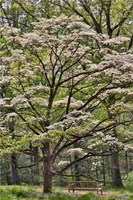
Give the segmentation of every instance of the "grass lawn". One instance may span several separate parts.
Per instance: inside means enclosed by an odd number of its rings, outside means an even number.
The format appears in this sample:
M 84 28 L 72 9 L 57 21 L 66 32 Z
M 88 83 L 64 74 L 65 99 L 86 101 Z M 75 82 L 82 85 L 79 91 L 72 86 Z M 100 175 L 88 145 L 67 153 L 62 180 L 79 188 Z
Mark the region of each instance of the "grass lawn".
M 38 200 L 42 199 L 49 200 L 133 200 L 133 192 L 129 192 L 129 191 L 125 189 L 115 190 L 106 190 L 103 195 L 96 195 L 96 193 L 89 192 L 84 192 L 80 191 L 80 192 L 68 193 L 66 188 L 54 188 L 53 193 L 48 195 L 42 193 L 42 189 L 41 187 L 29 186 L 0 186 L 0 200 Z

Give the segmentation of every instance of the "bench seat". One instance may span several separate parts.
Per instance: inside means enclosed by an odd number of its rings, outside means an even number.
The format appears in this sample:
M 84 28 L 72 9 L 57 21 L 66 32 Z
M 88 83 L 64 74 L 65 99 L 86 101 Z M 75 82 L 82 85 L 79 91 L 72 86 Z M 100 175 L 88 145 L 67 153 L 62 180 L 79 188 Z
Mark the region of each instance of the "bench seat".
M 87 191 L 96 191 L 98 195 L 99 191 L 102 195 L 103 193 L 102 189 L 101 184 L 100 184 L 96 181 L 70 181 L 68 184 L 68 189 L 69 193 L 72 189 L 73 193 L 75 190 L 79 190 L 82 191 L 80 190 Z

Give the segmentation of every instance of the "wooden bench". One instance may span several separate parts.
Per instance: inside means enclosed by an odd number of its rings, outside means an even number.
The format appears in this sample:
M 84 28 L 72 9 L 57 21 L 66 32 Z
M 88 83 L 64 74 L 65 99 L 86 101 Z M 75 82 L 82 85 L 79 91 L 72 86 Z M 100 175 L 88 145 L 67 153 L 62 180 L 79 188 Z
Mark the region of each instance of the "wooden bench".
M 86 191 L 84 190 L 89 191 L 96 191 L 98 195 L 100 191 L 101 194 L 103 194 L 102 187 L 101 188 L 102 184 L 100 184 L 96 181 L 71 181 L 69 182 L 68 183 L 68 191 L 69 193 L 72 189 L 73 193 L 75 190 L 81 190 Z

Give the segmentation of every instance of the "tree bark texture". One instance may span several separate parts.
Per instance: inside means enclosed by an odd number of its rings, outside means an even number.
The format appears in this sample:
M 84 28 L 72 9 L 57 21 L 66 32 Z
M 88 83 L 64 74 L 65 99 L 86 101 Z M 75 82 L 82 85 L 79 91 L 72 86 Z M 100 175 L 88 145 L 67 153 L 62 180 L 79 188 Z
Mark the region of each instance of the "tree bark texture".
M 11 158 L 11 163 L 12 177 L 12 184 L 15 185 L 19 185 L 20 184 L 19 175 L 18 177 L 17 163 L 17 158 L 15 153 L 12 153 Z
M 44 193 L 51 193 L 52 191 L 52 179 L 51 166 L 52 160 L 51 162 L 50 150 L 50 146 L 49 142 L 45 142 L 44 145 L 44 147 L 42 149 L 43 157 L 44 157 L 43 161 L 44 171 L 44 186 L 43 184 L 44 188 L 43 189 Z
M 80 181 L 80 167 L 78 162 L 74 164 L 74 171 L 75 181 Z M 74 148 L 76 148 L 80 147 L 80 145 L 77 141 L 75 144 L 74 142 Z M 77 160 L 79 157 L 76 153 L 74 156 L 74 160 Z
M 112 185 L 114 187 L 123 187 L 123 183 L 122 182 L 120 170 L 119 161 L 119 152 L 117 151 L 113 151 L 111 157 L 111 171 Z

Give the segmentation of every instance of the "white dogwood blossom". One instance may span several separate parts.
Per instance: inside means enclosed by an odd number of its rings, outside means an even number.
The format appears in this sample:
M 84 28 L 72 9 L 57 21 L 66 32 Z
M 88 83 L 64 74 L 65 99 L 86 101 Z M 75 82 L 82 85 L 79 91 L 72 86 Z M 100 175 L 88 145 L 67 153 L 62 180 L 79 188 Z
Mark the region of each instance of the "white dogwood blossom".
M 73 156 L 78 155 L 79 156 L 83 156 L 87 154 L 82 148 L 70 148 L 67 152 L 68 155 Z
M 5 140 L 3 130 L 3 142 L 7 148 L 8 153 L 10 146 L 11 151 L 18 149 L 24 150 L 29 144 L 40 147 L 42 151 L 45 164 L 49 164 L 52 173 L 54 163 L 58 163 L 57 171 L 55 173 L 62 173 L 62 170 L 73 164 L 72 161 L 66 161 L 72 156 L 77 154 L 81 160 L 88 156 L 110 154 L 120 149 L 124 149 L 125 134 L 132 131 L 132 117 L 133 107 L 131 103 L 133 93 L 132 89 L 133 77 L 133 55 L 126 48 L 126 45 L 122 50 L 121 46 L 125 45 L 130 40 L 126 38 L 121 37 L 109 39 L 106 35 L 99 34 L 91 27 L 87 25 L 74 16 L 69 17 L 63 16 L 47 19 L 43 18 L 33 23 L 33 29 L 28 32 L 20 33 L 20 31 L 11 27 L 1 28 L 0 32 L 7 46 L 2 45 L 1 49 L 3 49 L 2 54 L 0 72 L 0 86 L 1 130 L 5 126 L 8 133 Z M 12 133 L 9 129 L 12 121 L 14 122 Z M 14 139 L 10 145 L 9 141 L 14 133 Z M 79 146 L 75 149 L 74 144 L 79 141 Z M 60 157 L 66 153 L 62 161 L 59 163 Z M 130 132 L 130 141 L 133 135 Z M 85 149 L 81 148 L 84 143 Z M 93 165 L 93 170 L 97 167 Z M 67 157 L 65 162 L 65 156 Z

